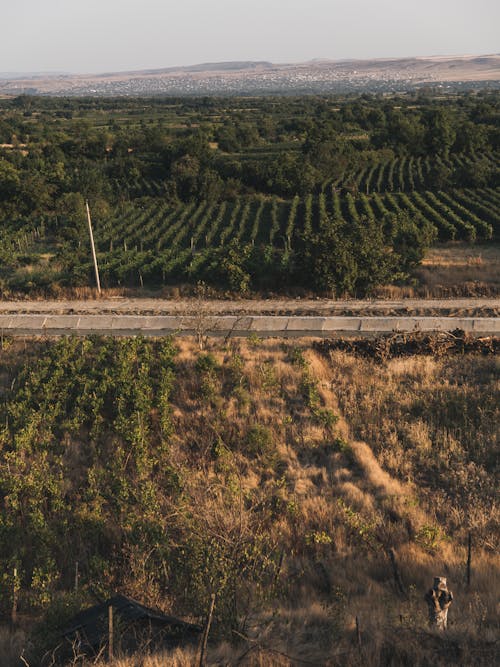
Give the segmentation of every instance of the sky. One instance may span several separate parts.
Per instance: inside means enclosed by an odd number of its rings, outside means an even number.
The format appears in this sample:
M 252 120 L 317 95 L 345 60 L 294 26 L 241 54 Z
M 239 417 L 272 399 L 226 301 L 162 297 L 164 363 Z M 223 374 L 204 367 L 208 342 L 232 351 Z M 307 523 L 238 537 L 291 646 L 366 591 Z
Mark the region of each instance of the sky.
M 500 53 L 500 2 L 496 0 L 0 0 L 0 72 L 29 72 L 56 71 L 91 73 L 143 69 L 235 60 L 265 60 L 277 63 L 306 61 L 316 58 L 336 59 Z

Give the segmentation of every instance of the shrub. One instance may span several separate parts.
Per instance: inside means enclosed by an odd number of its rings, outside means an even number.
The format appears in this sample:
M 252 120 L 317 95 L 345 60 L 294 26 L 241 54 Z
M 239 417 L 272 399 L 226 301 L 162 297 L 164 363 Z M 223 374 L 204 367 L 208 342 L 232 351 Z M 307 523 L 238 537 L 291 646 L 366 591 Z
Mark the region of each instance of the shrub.
M 199 355 L 199 356 L 196 362 L 196 368 L 198 372 L 203 373 L 208 373 L 217 369 L 219 365 L 215 357 L 210 353 Z
M 250 428 L 247 433 L 244 440 L 244 448 L 246 453 L 253 456 L 264 457 L 269 456 L 273 449 L 272 435 L 269 429 L 262 425 L 257 425 Z

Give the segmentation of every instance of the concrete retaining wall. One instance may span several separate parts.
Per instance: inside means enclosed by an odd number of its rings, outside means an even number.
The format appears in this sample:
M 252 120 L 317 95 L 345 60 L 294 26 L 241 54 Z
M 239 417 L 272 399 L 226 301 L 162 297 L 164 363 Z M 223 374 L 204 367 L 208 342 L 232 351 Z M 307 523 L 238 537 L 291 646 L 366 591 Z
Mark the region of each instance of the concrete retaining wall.
M 252 334 L 265 337 L 297 337 L 301 336 L 328 337 L 336 334 L 349 335 L 373 335 L 381 333 L 421 331 L 451 331 L 457 328 L 479 336 L 500 335 L 500 318 L 411 317 L 342 317 L 224 316 L 195 316 L 85 315 L 0 315 L 0 332 L 10 335 L 83 335 L 96 334 L 161 336 L 170 334 L 191 335 L 197 332 L 214 336 L 247 336 Z

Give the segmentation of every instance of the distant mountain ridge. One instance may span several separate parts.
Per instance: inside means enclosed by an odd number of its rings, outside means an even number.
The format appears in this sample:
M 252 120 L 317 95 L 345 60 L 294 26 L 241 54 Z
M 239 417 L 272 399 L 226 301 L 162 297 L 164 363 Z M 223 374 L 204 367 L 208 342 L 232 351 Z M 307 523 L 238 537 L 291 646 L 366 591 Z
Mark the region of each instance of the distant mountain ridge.
M 132 75 L 154 75 L 167 73 L 184 72 L 202 72 L 225 71 L 242 71 L 252 69 L 258 69 L 271 68 L 276 67 L 271 62 L 263 61 L 221 61 L 223 62 L 203 63 L 191 65 L 173 66 L 165 68 L 151 68 L 139 70 L 130 70 L 115 72 L 108 72 L 96 74 L 97 77 L 113 76 L 129 74 Z
M 164 68 L 91 74 L 43 73 L 26 75 L 0 74 L 0 94 L 9 95 L 29 94 L 50 95 L 183 95 L 324 93 L 337 92 L 363 92 L 402 91 L 425 85 L 465 84 L 473 82 L 490 87 L 500 83 L 500 54 L 485 55 L 424 56 L 400 58 L 383 58 L 367 60 L 353 59 L 336 60 L 318 59 L 302 63 L 286 63 L 274 64 L 268 61 L 240 61 L 212 62 Z
M 9 80 L 17 80 L 22 79 L 43 77 L 62 76 L 71 76 L 71 72 L 47 71 L 42 71 L 40 72 L 0 72 L 0 79 Z

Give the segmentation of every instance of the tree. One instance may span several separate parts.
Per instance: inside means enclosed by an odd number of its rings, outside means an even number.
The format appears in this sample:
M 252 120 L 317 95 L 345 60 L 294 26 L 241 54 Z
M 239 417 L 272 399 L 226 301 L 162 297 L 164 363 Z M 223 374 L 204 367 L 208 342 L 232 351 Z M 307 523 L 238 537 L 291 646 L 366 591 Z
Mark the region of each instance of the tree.
M 401 278 L 405 278 L 411 270 L 418 266 L 424 257 L 426 250 L 437 240 L 437 231 L 434 225 L 426 219 L 421 220 L 417 222 L 409 215 L 407 211 L 403 211 L 390 216 L 384 220 L 384 226 L 387 230 L 393 247 L 395 266 L 397 270 L 401 273 Z
M 200 200 L 204 200 L 210 203 L 216 202 L 221 198 L 224 188 L 224 182 L 216 171 L 209 169 L 205 169 L 199 174 L 198 181 L 198 197 Z
M 429 178 L 433 188 L 440 190 L 444 190 L 452 185 L 453 177 L 453 173 L 452 169 L 442 162 L 438 162 L 434 160 L 430 171 Z
M 365 294 L 375 287 L 399 279 L 404 279 L 423 257 L 425 250 L 435 238 L 435 229 L 428 223 L 423 223 L 420 227 L 404 212 L 397 215 L 389 216 L 382 224 L 374 219 L 362 217 L 349 223 L 327 215 L 323 219 L 320 229 L 302 234 L 301 240 L 303 245 L 302 258 L 296 278 L 299 283 L 322 292 L 328 291 L 337 294 Z
M 14 197 L 18 193 L 21 183 L 20 172 L 6 160 L 0 158 L 0 200 L 5 201 Z
M 498 169 L 486 159 L 482 159 L 471 163 L 465 163 L 457 169 L 456 180 L 458 186 L 471 188 L 484 187 L 488 185 L 492 187 L 496 187 L 495 182 L 498 178 Z
M 441 108 L 433 109 L 427 113 L 425 118 L 426 128 L 425 143 L 429 151 L 434 154 L 442 154 L 447 156 L 456 139 L 456 132 L 454 127 L 453 120 L 449 112 Z
M 334 218 L 328 218 L 320 230 L 313 232 L 307 232 L 302 235 L 303 251 L 301 264 L 298 276 L 299 283 L 323 292 L 328 291 L 340 294 L 354 291 L 357 275 L 357 267 L 352 252 L 352 248 L 346 233 L 346 225 L 344 221 Z
M 177 188 L 177 192 L 180 198 L 185 201 L 189 201 L 195 197 L 198 190 L 198 177 L 200 169 L 200 163 L 198 159 L 190 155 L 184 155 L 175 161 L 171 167 L 171 178 L 175 181 Z
M 80 238 L 84 234 L 85 214 L 85 202 L 81 193 L 70 192 L 62 195 L 56 202 L 56 214 L 60 220 L 59 226 L 61 230 L 61 234 L 63 238 L 74 240 Z

